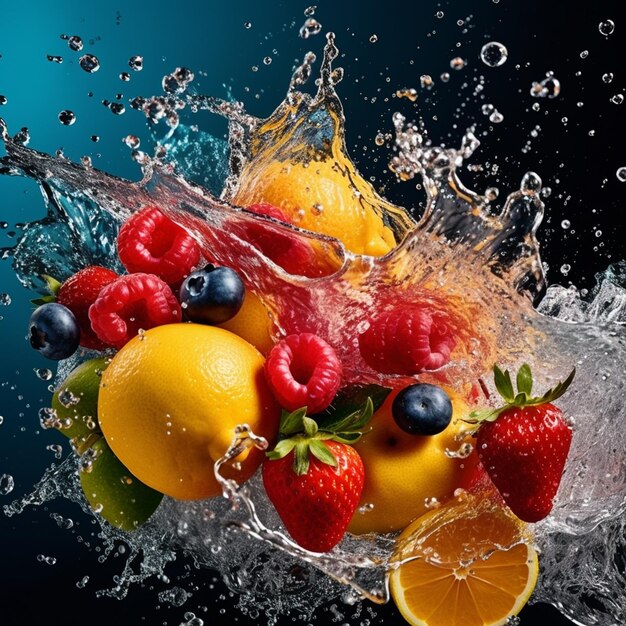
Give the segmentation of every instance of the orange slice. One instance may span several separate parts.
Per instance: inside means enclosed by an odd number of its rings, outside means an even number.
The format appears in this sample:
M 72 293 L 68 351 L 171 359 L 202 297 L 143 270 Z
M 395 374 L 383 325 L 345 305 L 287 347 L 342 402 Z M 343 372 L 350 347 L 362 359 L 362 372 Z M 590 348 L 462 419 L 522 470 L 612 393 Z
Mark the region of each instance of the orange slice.
M 486 498 L 465 494 L 448 505 L 427 513 L 410 524 L 399 537 L 393 559 L 394 567 L 390 576 L 391 595 L 403 616 L 412 626 L 497 626 L 506 624 L 508 619 L 518 613 L 532 595 L 538 576 L 538 559 L 526 526 L 502 506 Z

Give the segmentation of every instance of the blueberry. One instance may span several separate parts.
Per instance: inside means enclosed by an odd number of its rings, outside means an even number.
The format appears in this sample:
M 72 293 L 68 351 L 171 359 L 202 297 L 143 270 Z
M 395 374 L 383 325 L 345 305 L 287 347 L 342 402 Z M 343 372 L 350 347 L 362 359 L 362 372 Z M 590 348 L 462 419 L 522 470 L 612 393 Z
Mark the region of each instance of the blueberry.
M 48 303 L 38 307 L 31 316 L 29 323 L 29 338 L 31 346 L 38 351 L 45 357 L 52 360 L 59 360 L 67 358 L 73 354 L 78 348 L 80 339 L 80 331 L 78 323 L 73 313 L 66 307 L 57 303 Z
M 245 287 L 239 275 L 233 269 L 226 267 L 216 267 L 210 264 L 204 268 L 191 273 L 183 282 L 180 288 L 179 297 L 185 318 L 193 322 L 208 324 L 220 324 L 234 317 L 242 306 L 245 294 Z
M 453 409 L 449 396 L 442 388 L 431 384 L 421 383 L 408 386 L 397 395 L 392 404 L 392 414 L 397 425 L 404 431 L 410 434 L 421 435 L 434 435 L 443 431 L 449 424 L 451 420 Z

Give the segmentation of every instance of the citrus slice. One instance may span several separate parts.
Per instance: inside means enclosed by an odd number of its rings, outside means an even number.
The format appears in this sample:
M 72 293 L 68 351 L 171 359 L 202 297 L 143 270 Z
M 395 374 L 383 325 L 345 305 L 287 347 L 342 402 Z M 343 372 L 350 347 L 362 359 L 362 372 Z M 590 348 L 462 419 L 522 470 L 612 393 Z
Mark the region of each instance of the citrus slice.
M 390 577 L 391 595 L 404 618 L 414 626 L 497 626 L 506 624 L 508 619 L 519 612 L 531 596 L 538 578 L 538 559 L 526 526 L 501 505 L 488 499 L 468 494 L 464 494 L 447 505 L 427 513 L 410 524 L 399 537 L 393 560 L 395 565 Z

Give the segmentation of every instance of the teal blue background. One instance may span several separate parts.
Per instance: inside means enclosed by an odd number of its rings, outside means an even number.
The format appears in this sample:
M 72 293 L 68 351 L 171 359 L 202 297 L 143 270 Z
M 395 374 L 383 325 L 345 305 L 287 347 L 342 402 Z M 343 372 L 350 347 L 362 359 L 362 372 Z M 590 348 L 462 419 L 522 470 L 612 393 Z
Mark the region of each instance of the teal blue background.
M 624 90 L 624 77 L 619 75 L 623 53 L 623 24 L 608 41 L 596 32 L 599 20 L 616 16 L 617 2 L 597 2 L 580 16 L 570 7 L 566 14 L 537 0 L 527 2 L 493 1 L 345 2 L 318 0 L 316 15 L 326 30 L 335 30 L 346 77 L 340 89 L 347 116 L 347 140 L 350 151 L 366 176 L 372 176 L 392 201 L 416 206 L 422 198 L 412 185 L 397 185 L 385 167 L 390 153 L 375 149 L 373 138 L 378 131 L 391 132 L 391 112 L 398 107 L 416 117 L 417 109 L 390 97 L 397 88 L 419 85 L 419 75 L 427 72 L 435 78 L 437 89 L 420 95 L 419 105 L 435 140 L 458 144 L 464 128 L 474 121 L 486 126 L 479 105 L 492 101 L 506 118 L 488 137 L 476 161 L 494 160 L 501 166 L 501 194 L 517 186 L 525 170 L 536 169 L 555 190 L 541 234 L 550 280 L 592 287 L 595 273 L 624 255 L 617 227 L 626 186 L 617 182 L 614 171 L 622 165 L 623 109 L 607 102 L 611 95 Z M 129 98 L 161 93 L 161 77 L 180 65 L 196 72 L 195 91 L 225 97 L 229 92 L 257 116 L 267 116 L 284 96 L 294 62 L 311 48 L 321 57 L 323 34 L 304 41 L 297 36 L 307 2 L 171 2 L 94 2 L 30 0 L 3 4 L 0 44 L 0 93 L 8 99 L 0 111 L 12 134 L 25 125 L 31 133 L 31 147 L 51 154 L 60 148 L 72 161 L 89 154 L 95 167 L 135 180 L 140 174 L 121 138 L 130 133 L 142 138 L 142 149 L 150 149 L 150 131 L 143 116 L 129 107 Z M 90 624 L 109 623 L 113 618 L 125 624 L 179 623 L 194 602 L 211 606 L 210 595 L 177 609 L 155 611 L 157 586 L 133 590 L 125 603 L 95 599 L 94 590 L 109 583 L 121 560 L 98 567 L 95 554 L 49 519 L 53 510 L 71 516 L 84 532 L 91 522 L 74 507 L 56 503 L 11 519 L 0 516 L 0 622 L 8 626 L 41 618 L 48 624 L 79 624 L 88 609 Z M 52 366 L 28 347 L 25 337 L 32 295 L 18 284 L 8 260 L 0 262 L 0 292 L 10 293 L 12 305 L 0 308 L 0 451 L 0 472 L 15 476 L 15 490 L 0 505 L 27 492 L 54 458 L 48 444 L 68 445 L 57 433 L 40 430 L 36 411 L 50 402 L 47 384 L 36 377 L 32 368 Z M 0 219 L 9 225 L 0 231 L 0 246 L 11 245 L 18 223 L 42 217 L 45 211 L 38 187 L 27 179 L 0 177 Z M 563 83 L 562 98 L 542 104 L 542 116 L 529 113 L 528 87 L 552 68 Z M 509 46 L 509 62 L 494 71 L 480 66 L 477 56 L 482 44 L 493 37 Z M 472 92 L 460 86 L 478 68 L 487 76 L 485 102 L 469 97 L 463 109 L 455 109 Z M 203 114 L 188 119 L 219 136 L 225 133 L 225 123 Z M 77 66 L 80 54 L 94 53 L 102 64 L 99 72 L 89 75 Z M 536 122 L 544 128 L 529 155 L 519 151 Z M 113 101 L 121 92 L 127 113 L 117 117 L 101 104 L 102 99 Z M 61 34 L 82 36 L 85 46 L 81 53 L 71 51 Z M 61 126 L 56 117 L 62 109 L 72 109 L 78 118 L 72 127 Z M 448 60 L 459 54 L 470 61 L 466 72 L 450 70 Z M 144 56 L 144 71 L 134 72 L 127 66 L 130 55 Z M 540 610 L 533 606 L 523 612 L 523 626 L 534 623 Z M 464 36 L 455 21 L 471 15 L 472 30 Z M 565 233 L 558 224 L 566 217 L 576 226 L 576 235 Z M 616 72 L 616 80 L 608 87 L 599 78 L 606 70 Z M 230 620 L 238 616 L 227 600 L 218 602 Z M 58 558 L 54 567 L 36 561 L 39 553 Z M 74 583 L 87 574 L 93 579 L 85 590 L 77 590 Z M 466 172 L 464 178 L 484 189 L 482 176 Z M 557 270 L 564 261 L 574 266 L 567 280 Z M 380 613 L 386 624 L 398 618 L 391 609 Z M 450 83 L 443 85 L 437 78 L 444 70 L 452 73 Z M 46 60 L 47 53 L 64 57 L 61 66 Z M 124 70 L 132 75 L 127 84 L 117 77 Z M 589 58 L 582 62 L 578 53 L 589 48 Z M 434 17 L 439 7 L 446 13 L 443 20 Z M 599 239 L 591 233 L 597 226 L 604 232 Z M 376 44 L 368 41 L 373 32 L 379 36 Z M 90 140 L 91 134 L 102 137 L 98 144 Z M 560 618 L 547 611 L 553 625 Z M 271 65 L 262 63 L 265 56 L 273 57 Z

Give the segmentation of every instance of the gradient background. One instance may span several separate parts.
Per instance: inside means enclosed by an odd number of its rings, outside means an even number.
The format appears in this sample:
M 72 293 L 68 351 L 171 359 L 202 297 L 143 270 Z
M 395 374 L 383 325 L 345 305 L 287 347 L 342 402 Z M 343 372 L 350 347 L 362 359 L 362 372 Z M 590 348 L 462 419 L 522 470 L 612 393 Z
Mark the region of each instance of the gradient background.
M 433 139 L 458 145 L 464 129 L 475 121 L 479 132 L 489 127 L 480 105 L 493 102 L 505 119 L 490 132 L 472 163 L 498 163 L 501 172 L 496 179 L 464 171 L 463 180 L 480 191 L 495 183 L 503 196 L 517 187 L 525 170 L 534 169 L 553 190 L 540 236 L 549 282 L 589 288 L 595 284 L 594 274 L 624 255 L 622 218 L 626 185 L 615 178 L 617 168 L 626 164 L 623 148 L 625 106 L 610 103 L 610 96 L 624 91 L 624 24 L 618 19 L 617 2 L 597 1 L 581 10 L 542 1 L 486 0 L 438 2 L 344 2 L 317 0 L 316 17 L 326 30 L 335 30 L 346 77 L 339 90 L 346 110 L 348 147 L 360 168 L 394 202 L 415 206 L 423 199 L 413 184 L 398 185 L 386 170 L 389 151 L 374 145 L 376 132 L 391 132 L 391 112 L 397 109 L 417 118 L 419 105 Z M 306 1 L 217 3 L 182 0 L 172 3 L 47 1 L 3 2 L 0 47 L 0 94 L 8 98 L 0 112 L 13 134 L 26 125 L 31 132 L 31 147 L 51 153 L 61 148 L 73 161 L 90 154 L 96 167 L 136 180 L 138 171 L 121 139 L 130 132 L 141 137 L 146 149 L 150 133 L 142 116 L 128 107 L 130 97 L 159 94 L 162 76 L 182 65 L 196 71 L 196 91 L 224 97 L 229 89 L 254 115 L 267 116 L 283 97 L 295 61 L 311 48 L 321 57 L 323 34 L 305 41 L 298 37 Z M 7 626 L 39 622 L 50 624 L 180 624 L 185 611 L 193 611 L 207 622 L 249 623 L 232 607 L 226 591 L 206 572 L 197 572 L 181 559 L 166 572 L 191 578 L 199 589 L 181 608 L 158 604 L 157 593 L 167 586 L 156 580 L 132 588 L 125 602 L 95 598 L 95 590 L 111 585 L 111 577 L 122 568 L 122 558 L 111 557 L 105 565 L 97 564 L 98 553 L 77 541 L 77 534 L 88 535 L 93 522 L 73 505 L 57 502 L 9 519 L 0 514 L 0 623 Z M 39 430 L 37 410 L 50 402 L 46 383 L 36 377 L 32 368 L 52 366 L 28 347 L 25 338 L 31 295 L 19 285 L 7 261 L 0 262 L 0 292 L 11 294 L 12 305 L 0 308 L 0 470 L 16 479 L 12 494 L 0 498 L 0 506 L 26 493 L 54 459 L 46 445 L 67 443 L 58 433 Z M 44 216 L 39 188 L 25 178 L 0 178 L 0 246 L 12 245 L 19 223 Z M 541 101 L 541 112 L 531 111 L 530 84 L 552 69 L 563 85 L 560 98 Z M 100 57 L 101 70 L 92 76 L 79 69 L 78 56 L 59 35 L 81 35 L 86 51 Z M 507 45 L 510 59 L 501 68 L 489 69 L 477 59 L 482 44 L 493 38 Z M 522 613 L 522 626 L 528 626 L 547 616 L 554 625 L 567 623 L 551 607 L 529 606 Z M 486 78 L 484 99 L 478 101 L 462 84 L 481 72 Z M 417 105 L 391 98 L 396 89 L 414 86 L 421 92 Z M 100 103 L 102 99 L 114 100 L 121 92 L 127 113 L 117 118 Z M 223 133 L 226 125 L 204 114 L 193 118 L 203 129 Z M 54 512 L 73 518 L 78 533 L 60 529 L 49 515 Z M 385 607 L 371 623 L 403 623 L 392 607 Z M 65 108 L 75 111 L 78 120 L 71 128 L 60 125 L 56 115 Z M 608 17 L 617 22 L 615 33 L 607 39 L 598 32 L 597 24 Z M 144 71 L 131 72 L 126 62 L 134 54 L 144 55 Z M 430 93 L 419 90 L 419 75 L 432 74 L 436 86 Z M 528 154 L 521 151 L 536 123 L 542 129 Z M 463 71 L 450 70 L 449 60 L 458 54 L 469 62 Z M 40 554 L 57 558 L 54 566 L 36 560 Z M 47 53 L 64 57 L 61 66 L 46 60 Z M 75 585 L 85 574 L 91 578 L 83 590 Z M 118 80 L 122 70 L 132 74 L 129 84 Z M 605 72 L 616 74 L 611 85 L 601 81 Z M 558 270 L 565 262 L 573 267 L 567 277 Z M 452 78 L 445 85 L 437 77 L 447 70 Z M 573 223 L 569 232 L 560 226 L 564 218 Z M 95 133 L 102 138 L 96 145 L 89 138 Z M 272 65 L 263 65 L 264 56 L 272 57 Z M 209 614 L 197 609 L 209 605 Z

